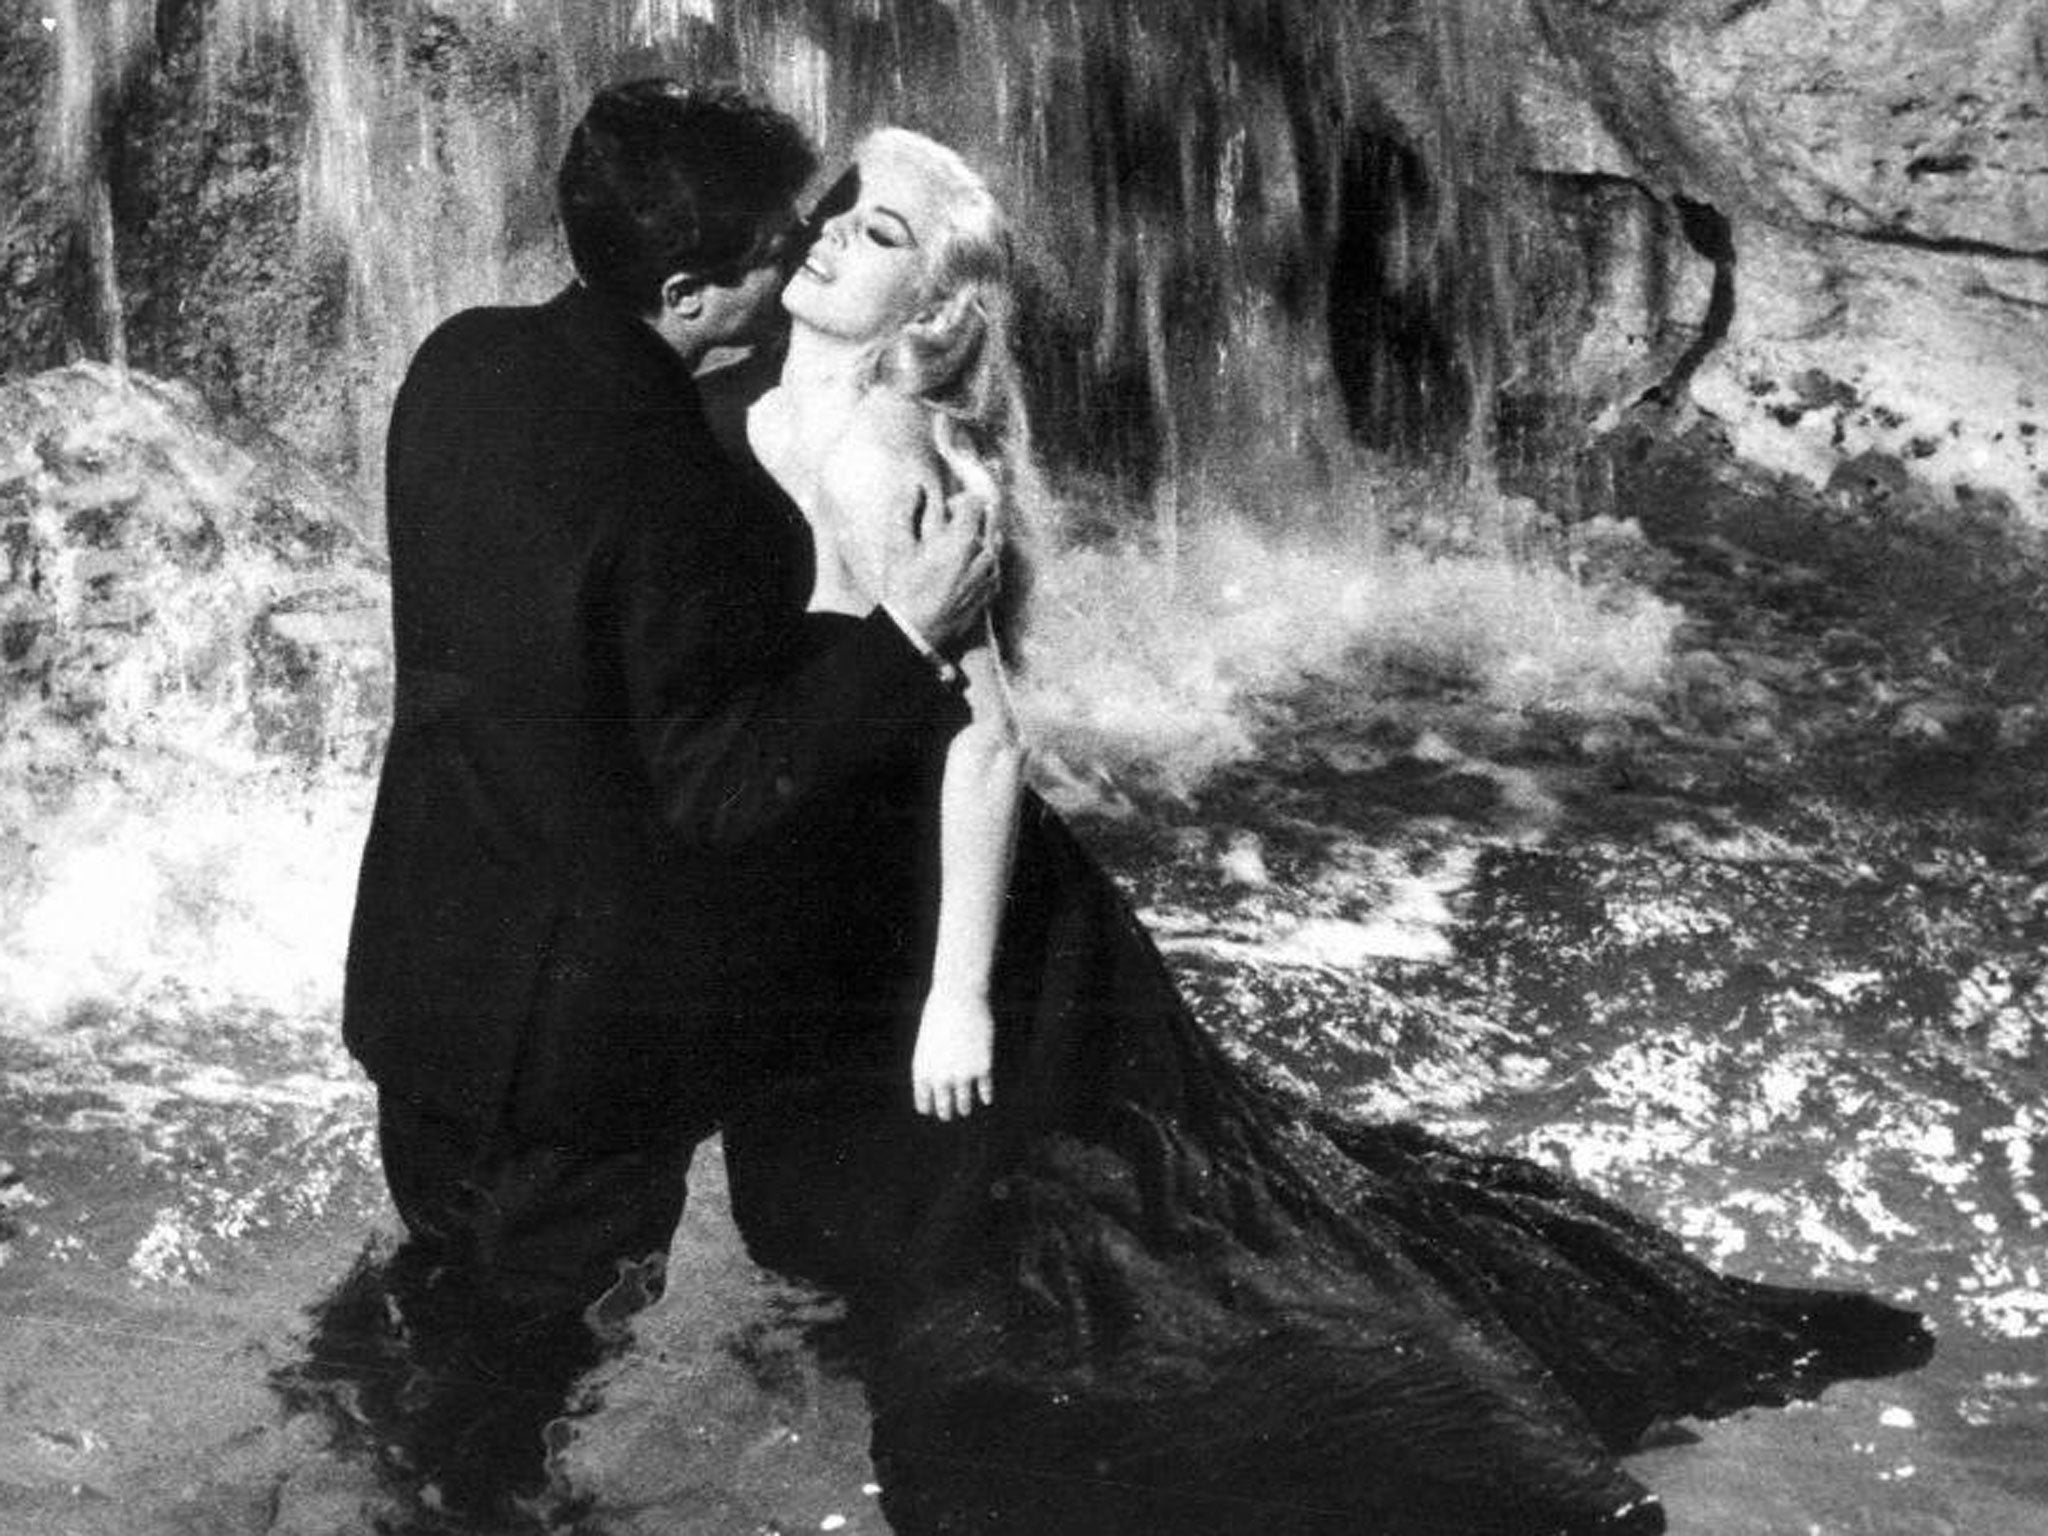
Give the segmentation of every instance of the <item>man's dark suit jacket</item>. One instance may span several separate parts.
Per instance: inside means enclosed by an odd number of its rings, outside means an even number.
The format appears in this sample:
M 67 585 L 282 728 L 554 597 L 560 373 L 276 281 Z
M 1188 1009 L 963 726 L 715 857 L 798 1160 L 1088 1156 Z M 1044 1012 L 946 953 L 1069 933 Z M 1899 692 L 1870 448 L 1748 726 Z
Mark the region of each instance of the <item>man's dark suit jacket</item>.
M 915 737 L 965 717 L 962 706 L 894 625 L 878 612 L 820 655 L 793 646 L 811 572 L 808 534 L 795 510 L 757 471 L 737 469 L 714 443 L 687 371 L 646 324 L 574 287 L 542 307 L 471 310 L 448 321 L 420 348 L 397 399 L 389 441 L 387 485 L 398 703 L 362 867 L 345 983 L 344 1036 L 380 1088 L 444 1116 L 529 1137 L 597 1147 L 707 1129 L 734 1088 L 734 1062 L 774 1005 L 758 994 L 763 850 L 805 807 Z M 735 944 L 755 954 L 747 984 L 732 979 Z

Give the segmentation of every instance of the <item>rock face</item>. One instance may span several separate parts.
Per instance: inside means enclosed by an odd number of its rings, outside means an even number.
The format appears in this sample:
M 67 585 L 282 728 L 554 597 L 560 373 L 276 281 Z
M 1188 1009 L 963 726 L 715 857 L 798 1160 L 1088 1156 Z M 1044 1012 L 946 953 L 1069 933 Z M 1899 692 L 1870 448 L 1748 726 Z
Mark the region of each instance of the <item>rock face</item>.
M 66 140 L 88 133 L 60 109 L 64 37 L 41 6 L 12 7 L 0 21 L 0 208 L 0 303 L 8 371 L 30 372 L 89 356 L 112 360 L 117 334 L 130 362 L 151 373 L 196 385 L 212 405 L 281 432 L 302 450 L 337 462 L 347 446 L 341 314 L 347 275 L 326 246 L 298 237 L 299 169 L 291 153 L 306 115 L 304 83 L 290 61 L 273 50 L 205 76 L 200 7 L 183 0 L 156 0 L 154 34 L 164 41 L 160 68 L 127 71 L 123 91 L 110 91 L 99 128 L 112 253 L 95 251 L 76 171 L 65 163 L 81 150 Z
M 1739 456 L 1825 485 L 1843 463 L 1878 455 L 1948 493 L 2007 498 L 2030 522 L 2048 522 L 2048 42 L 2048 13 L 2034 0 L 1950 0 L 1944 4 L 1851 0 L 1531 0 L 1522 22 L 1545 38 L 1549 58 L 1515 81 L 1533 167 L 1577 189 L 1576 204 L 1615 203 L 1617 182 L 1672 213 L 1661 243 L 1628 233 L 1647 216 L 1629 197 L 1596 222 L 1608 252 L 1587 278 L 1588 336 L 1635 338 L 1574 359 L 1592 398 L 1635 357 L 1639 377 L 1660 363 L 1647 339 L 1687 318 L 1678 298 L 1721 284 L 1724 299 L 1689 316 L 1700 354 L 1678 380 L 1694 404 L 1725 422 Z M 1685 272 L 1646 295 L 1640 275 L 1647 259 Z
M 1639 402 L 1712 415 L 1743 459 L 1826 486 L 1843 463 L 1883 459 L 1940 495 L 2001 502 L 2048 526 L 2048 11 L 2025 0 L 1219 0 L 1191 27 L 1139 5 L 1104 13 L 1029 0 L 966 7 L 902 0 L 838 7 L 768 0 L 746 7 L 555 0 L 349 0 L 294 8 L 253 0 L 154 0 L 153 6 L 23 8 L 0 21 L 1 328 L 10 368 L 49 367 L 125 327 L 130 360 L 373 480 L 390 386 L 424 329 L 461 304 L 544 293 L 563 270 L 549 224 L 545 168 L 592 81 L 643 67 L 747 78 L 835 139 L 892 116 L 953 137 L 998 177 L 1054 272 L 1029 339 L 1047 452 L 1142 489 L 1221 460 L 1315 459 L 1348 430 L 1379 448 L 1499 444 L 1509 468 L 1568 506 L 1589 489 L 1559 472 Z M 80 198 L 64 165 L 95 163 L 103 199 Z
M 84 362 L 0 387 L 0 550 L 0 678 L 10 731 L 65 731 L 103 747 L 168 745 L 185 719 L 205 719 L 204 741 L 255 764 L 286 760 L 313 767 L 335 760 L 358 772 L 371 760 L 386 705 L 383 588 L 347 501 L 278 451 L 249 451 L 224 436 L 193 391 Z

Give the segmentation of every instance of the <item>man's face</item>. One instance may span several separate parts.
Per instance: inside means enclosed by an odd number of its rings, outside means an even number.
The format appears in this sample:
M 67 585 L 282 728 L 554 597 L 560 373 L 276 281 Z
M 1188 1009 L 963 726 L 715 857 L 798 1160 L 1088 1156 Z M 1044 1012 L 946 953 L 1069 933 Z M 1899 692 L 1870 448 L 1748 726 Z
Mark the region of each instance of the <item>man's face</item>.
M 712 345 L 737 346 L 761 341 L 778 329 L 783 319 L 779 298 L 794 263 L 802 257 L 803 227 L 792 209 L 780 223 L 772 228 L 743 265 L 708 281 L 703 289 L 705 325 L 702 334 Z
M 783 306 L 796 322 L 847 341 L 868 342 L 888 337 L 913 318 L 925 287 L 935 242 L 944 229 L 948 210 L 946 189 L 930 166 L 908 156 L 873 147 L 827 193 L 814 218 L 818 233 L 783 295 Z

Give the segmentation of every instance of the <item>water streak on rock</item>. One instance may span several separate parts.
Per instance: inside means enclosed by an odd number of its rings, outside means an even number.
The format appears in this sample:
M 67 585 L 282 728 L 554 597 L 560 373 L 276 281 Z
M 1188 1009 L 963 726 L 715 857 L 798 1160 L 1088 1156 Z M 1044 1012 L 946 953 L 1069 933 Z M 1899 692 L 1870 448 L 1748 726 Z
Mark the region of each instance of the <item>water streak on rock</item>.
M 460 0 L 364 6 L 353 0 L 127 0 L 98 8 L 62 0 L 53 131 L 65 178 L 105 204 L 110 134 L 129 80 L 200 35 L 207 89 L 222 96 L 251 68 L 280 69 L 305 92 L 296 142 L 272 146 L 301 165 L 300 233 L 345 265 L 361 462 L 372 465 L 382 406 L 411 347 L 453 307 L 541 291 L 560 271 L 544 192 L 567 125 L 595 85 L 657 68 L 690 78 L 737 77 L 794 111 L 835 152 L 878 121 L 904 121 L 956 142 L 992 174 L 1017 215 L 1038 269 L 1034 373 L 1045 380 L 1056 444 L 1166 488 L 1158 505 L 1177 507 L 1174 483 L 1257 445 L 1310 456 L 1341 450 L 1354 420 L 1388 445 L 1490 445 L 1488 400 L 1501 371 L 1511 289 L 1495 199 L 1475 195 L 1499 159 L 1504 42 L 1494 14 L 1475 0 L 1377 0 L 1361 7 L 1244 0 L 1191 12 L 1162 0 L 1104 10 L 1029 0 L 890 0 L 828 8 L 793 0 Z M 1333 305 L 1393 315 L 1366 326 L 1378 366 L 1340 379 L 1329 362 Z M 1405 170 L 1395 179 L 1367 176 L 1380 144 L 1394 144 Z M 100 344 L 118 347 L 119 303 Z M 1431 354 L 1426 378 L 1411 366 L 1416 345 Z

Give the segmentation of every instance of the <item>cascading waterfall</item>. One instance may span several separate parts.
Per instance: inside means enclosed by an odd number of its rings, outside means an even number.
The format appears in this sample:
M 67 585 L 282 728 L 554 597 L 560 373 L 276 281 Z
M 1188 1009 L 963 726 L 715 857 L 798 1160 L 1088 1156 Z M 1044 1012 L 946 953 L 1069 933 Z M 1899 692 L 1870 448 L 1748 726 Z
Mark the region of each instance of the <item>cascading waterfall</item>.
M 56 35 L 59 62 L 48 145 L 51 176 L 74 197 L 76 233 L 90 267 L 98 343 L 105 359 L 124 372 L 127 365 L 127 332 L 119 287 L 115 224 L 104 164 L 103 128 L 107 97 L 118 91 L 126 73 L 147 49 L 153 28 L 153 0 L 57 0 L 48 21 Z
M 1170 547 L 1182 502 L 1213 476 L 1256 481 L 1262 459 L 1321 464 L 1360 437 L 1380 449 L 1451 448 L 1483 466 L 1513 307 L 1495 196 L 1474 191 L 1500 180 L 1502 22 L 1479 0 L 1237 0 L 1192 9 L 1176 0 L 848 0 L 59 0 L 60 75 L 49 124 L 57 174 L 79 191 L 79 219 L 107 294 L 95 347 L 117 359 L 124 349 L 119 194 L 109 195 L 107 139 L 135 78 L 196 30 L 209 94 L 280 58 L 304 98 L 291 141 L 274 147 L 299 166 L 298 232 L 343 273 L 342 355 L 323 362 L 344 378 L 354 463 L 372 476 L 388 397 L 411 349 L 438 318 L 469 303 L 539 297 L 561 274 L 546 195 L 562 135 L 591 90 L 608 79 L 659 69 L 690 77 L 736 77 L 794 112 L 831 152 L 877 121 L 898 121 L 950 140 L 988 171 L 1016 214 L 1037 274 L 1029 342 L 1045 438 L 1055 459 L 1106 471 L 1129 493 L 1148 489 Z

